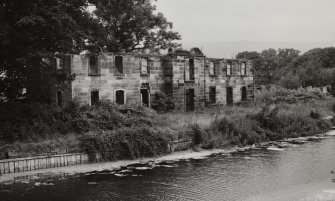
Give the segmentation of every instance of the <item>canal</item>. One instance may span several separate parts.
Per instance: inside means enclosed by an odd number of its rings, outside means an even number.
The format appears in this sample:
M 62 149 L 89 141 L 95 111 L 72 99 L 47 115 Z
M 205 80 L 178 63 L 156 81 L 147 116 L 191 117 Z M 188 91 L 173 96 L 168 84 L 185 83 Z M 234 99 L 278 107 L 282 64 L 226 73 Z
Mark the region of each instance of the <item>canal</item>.
M 234 152 L 226 151 L 200 152 L 196 153 L 188 151 L 157 159 L 142 161 L 130 165 L 125 162 L 114 162 L 70 167 L 13 175 L 4 175 L 0 177 L 0 201 L 15 200 L 47 201 L 58 200 L 70 201 L 79 200 L 83 201 L 104 200 L 225 200 L 229 201 L 252 200 L 258 201 L 273 200 L 296 200 L 300 201 L 321 200 L 335 200 L 335 183 L 331 180 L 335 179 L 335 137 L 328 137 L 320 141 L 310 142 L 299 145 L 291 145 L 285 148 L 257 148 Z

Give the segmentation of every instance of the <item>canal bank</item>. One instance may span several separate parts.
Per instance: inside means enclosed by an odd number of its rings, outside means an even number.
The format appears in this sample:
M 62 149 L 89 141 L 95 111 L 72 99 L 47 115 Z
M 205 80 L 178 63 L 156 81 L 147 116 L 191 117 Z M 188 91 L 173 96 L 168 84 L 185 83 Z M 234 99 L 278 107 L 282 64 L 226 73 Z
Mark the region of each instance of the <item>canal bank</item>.
M 70 153 L 72 154 L 51 155 L 39 156 L 35 157 L 21 158 L 2 160 L 0 160 L 0 174 L 6 174 L 20 172 L 24 172 L 42 169 L 47 169 L 52 168 L 69 166 L 73 165 L 84 164 L 90 162 L 90 158 L 88 154 L 82 153 Z M 99 161 L 99 157 L 96 157 L 95 161 Z
M 5 174 L 24 172 L 37 170 L 71 166 L 76 165 L 80 165 L 90 163 L 97 163 L 102 161 L 100 153 L 68 153 L 66 154 L 58 154 L 54 155 L 50 154 L 45 154 L 41 156 L 21 158 L 8 159 L 4 160 L 0 160 L 0 175 Z M 190 149 L 192 141 L 188 140 L 176 140 L 168 145 L 168 148 L 170 153 L 181 150 Z
M 45 118 L 33 120 L 29 115 L 22 117 L 37 122 L 33 125 L 42 126 L 46 129 L 45 119 L 54 119 L 54 114 L 71 118 L 64 122 L 64 118 L 55 123 L 65 129 L 60 132 L 55 133 L 51 130 L 39 130 L 35 132 L 31 129 L 32 124 L 23 125 L 30 132 L 18 133 L 14 128 L 19 126 L 6 127 L 4 137 L 13 137 L 13 139 L 5 138 L 0 143 L 0 159 L 29 157 L 47 153 L 99 153 L 104 161 L 112 161 L 126 159 L 132 159 L 164 155 L 180 149 L 170 145 L 173 140 L 185 141 L 183 139 L 191 140 L 193 142 L 183 147 L 197 149 L 219 149 L 234 146 L 245 146 L 270 141 L 276 141 L 290 137 L 309 136 L 328 131 L 334 122 L 330 119 L 326 119 L 322 117 L 335 116 L 332 107 L 334 98 L 328 97 L 319 97 L 312 94 L 305 94 L 301 100 L 301 92 L 292 92 L 295 96 L 290 96 L 289 101 L 279 99 L 270 104 L 266 101 L 261 101 L 254 105 L 244 105 L 228 107 L 220 107 L 206 108 L 205 110 L 187 113 L 174 112 L 163 114 L 157 113 L 150 109 L 132 105 L 119 106 L 108 103 L 103 103 L 93 107 L 80 107 L 75 105 L 55 113 L 46 110 L 43 114 L 48 116 L 36 116 Z M 18 123 L 7 118 L 6 122 Z M 27 139 L 18 139 L 23 135 Z M 75 128 L 76 132 L 71 133 Z M 30 108 L 32 112 L 36 110 Z
M 318 141 L 309 141 L 305 138 L 306 144 L 292 144 L 286 148 L 270 149 L 258 147 L 253 147 L 225 150 L 190 151 L 176 152 L 162 157 L 148 158 L 129 161 L 120 161 L 64 167 L 2 175 L 1 180 L 0 196 L 4 201 L 15 200 L 72 200 L 174 200 L 255 200 L 260 201 L 271 200 L 290 201 L 295 200 L 299 201 L 320 200 L 330 200 L 331 191 L 334 186 L 332 179 L 335 166 L 334 150 L 335 144 L 335 138 L 330 136 Z
M 14 173 L 25 172 L 43 169 L 47 169 L 70 166 L 79 165 L 90 163 L 97 163 L 102 161 L 100 153 L 69 153 L 67 154 L 62 154 L 54 155 L 46 154 L 41 156 L 0 160 L 0 174 L 7 174 Z M 324 134 L 307 137 L 291 138 L 275 141 L 264 142 L 256 146 L 259 148 L 278 149 L 289 146 L 289 144 L 303 144 L 309 141 L 316 141 L 320 140 L 325 136 L 330 136 L 335 135 L 335 131 L 334 130 Z M 177 154 L 182 150 L 190 150 L 192 147 L 192 141 L 188 140 L 176 140 L 169 144 L 169 149 L 168 147 L 170 153 L 177 152 Z M 257 147 L 254 145 L 251 146 L 239 147 L 233 147 L 235 148 L 220 150 L 222 149 L 214 149 L 213 154 L 224 152 L 230 153 L 236 151 L 241 151 Z M 206 155 L 207 152 L 203 152 L 203 149 L 202 152 Z
M 171 153 L 163 156 L 152 157 L 135 159 L 136 160 L 121 160 L 109 162 L 102 161 L 99 153 L 93 156 L 85 153 L 64 154 L 51 156 L 35 157 L 22 158 L 7 160 L 0 160 L 1 171 L 4 173 L 0 177 L 0 183 L 12 180 L 14 178 L 32 174 L 58 171 L 70 173 L 75 173 L 93 171 L 101 171 L 112 168 L 118 169 L 121 167 L 126 167 L 135 164 L 153 164 L 153 162 L 158 163 L 177 160 L 187 160 L 193 158 L 200 159 L 216 155 L 222 155 L 254 149 L 263 149 L 275 151 L 281 151 L 285 148 L 292 147 L 296 145 L 301 145 L 306 143 L 319 141 L 326 138 L 335 136 L 335 130 L 332 130 L 326 133 L 308 137 L 290 138 L 284 140 L 264 142 L 256 146 L 254 145 L 242 147 L 234 147 L 223 149 L 202 150 L 200 149 L 196 151 L 189 149 L 185 151 L 179 151 L 186 147 L 190 147 L 190 141 L 176 141 L 172 144 L 170 146 Z

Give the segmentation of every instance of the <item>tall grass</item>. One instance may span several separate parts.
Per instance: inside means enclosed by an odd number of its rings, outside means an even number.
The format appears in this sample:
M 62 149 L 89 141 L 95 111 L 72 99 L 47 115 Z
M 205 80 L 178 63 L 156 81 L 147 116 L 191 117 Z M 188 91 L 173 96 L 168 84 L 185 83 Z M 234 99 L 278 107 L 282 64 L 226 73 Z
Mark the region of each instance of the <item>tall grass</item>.
M 325 132 L 331 128 L 331 122 L 322 118 L 328 116 L 334 116 L 335 109 L 334 104 L 334 98 L 314 93 L 305 93 L 300 90 L 282 90 L 278 91 L 267 91 L 257 95 L 255 103 L 231 106 L 204 108 L 195 112 L 185 113 L 176 111 L 163 114 L 147 108 L 132 104 L 121 106 L 108 102 L 103 102 L 96 106 L 80 106 L 74 102 L 63 108 L 53 107 L 39 104 L 29 105 L 14 103 L 0 104 L 0 152 L 10 149 L 18 152 L 35 153 L 58 149 L 66 149 L 74 151 L 100 152 L 105 160 L 109 160 L 159 155 L 167 152 L 168 144 L 175 139 L 189 139 L 193 141 L 193 145 L 208 149 L 228 146 L 256 144 L 264 141 L 281 139 L 289 137 L 307 136 Z
M 170 114 L 163 116 L 163 119 L 176 130 L 179 131 L 179 138 L 185 138 L 192 139 L 195 145 L 199 145 L 203 148 L 215 148 L 236 145 L 245 145 L 256 144 L 264 141 L 275 140 L 291 137 L 308 136 L 325 132 L 331 129 L 332 125 L 330 121 L 322 118 L 328 116 L 334 116 L 334 112 L 333 107 L 335 102 L 334 98 L 326 96 L 317 92 L 306 92 L 303 90 L 286 90 L 282 89 L 278 91 L 266 91 L 256 96 L 256 103 L 240 106 L 211 108 L 187 114 L 177 113 Z

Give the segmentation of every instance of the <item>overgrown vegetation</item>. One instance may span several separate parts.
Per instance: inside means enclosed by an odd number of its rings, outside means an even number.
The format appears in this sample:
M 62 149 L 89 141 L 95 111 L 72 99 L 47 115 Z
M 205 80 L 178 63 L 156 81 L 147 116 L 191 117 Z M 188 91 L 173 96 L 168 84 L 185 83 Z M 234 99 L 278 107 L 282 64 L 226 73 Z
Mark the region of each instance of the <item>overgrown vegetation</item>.
M 259 105 L 264 103 L 267 104 L 274 103 L 272 104 L 286 103 L 290 104 L 299 103 L 307 103 L 311 101 L 319 101 L 326 100 L 327 96 L 324 94 L 318 91 L 309 91 L 303 88 L 295 90 L 288 90 L 284 88 L 278 88 L 274 90 L 265 90 L 258 94 L 257 94 L 255 102 Z
M 332 124 L 331 120 L 324 119 L 323 117 L 334 116 L 334 112 L 333 108 L 335 104 L 334 98 L 325 96 L 315 92 L 305 93 L 300 90 L 288 90 L 282 89 L 278 91 L 267 91 L 256 96 L 257 102 L 246 106 L 238 106 L 222 108 L 213 108 L 193 114 L 184 115 L 182 114 L 175 114 L 163 119 L 171 124 L 175 124 L 174 129 L 181 131 L 179 137 L 191 139 L 195 145 L 199 146 L 206 149 L 211 148 L 221 148 L 227 146 L 241 146 L 255 144 L 266 141 L 278 140 L 291 137 L 308 136 L 323 133 L 331 129 Z
M 156 93 L 155 95 L 155 99 L 153 100 L 151 104 L 151 108 L 155 110 L 160 113 L 164 113 L 169 112 L 175 109 L 175 105 L 172 99 L 165 95 L 166 94 L 160 93 Z
M 154 113 L 146 108 L 136 105 L 119 106 L 113 103 L 107 102 L 102 102 L 97 106 L 80 106 L 74 102 L 69 104 L 63 108 L 55 107 L 44 104 L 25 104 L 8 102 L 0 104 L 0 133 L 0 140 L 7 142 L 23 141 L 26 142 L 49 138 L 56 134 L 62 134 L 75 133 L 82 134 L 89 131 L 108 130 L 112 130 L 125 127 L 142 126 L 147 126 L 151 127 L 153 124 L 153 120 L 152 116 Z
M 125 159 L 133 159 L 141 157 L 152 156 L 160 155 L 168 152 L 168 144 L 171 140 L 166 132 L 144 127 L 135 127 L 129 128 L 125 127 L 120 129 L 109 131 L 94 132 L 90 132 L 86 134 L 80 138 L 81 143 L 80 145 L 80 149 L 88 153 L 100 153 L 102 158 L 106 160 Z
M 156 113 L 150 109 L 136 105 L 125 105 L 121 106 L 110 102 L 102 102 L 95 106 L 80 106 L 74 102 L 63 108 L 54 107 L 42 104 L 34 104 L 4 103 L 0 105 L 0 123 L 0 141 L 3 145 L 0 150 L 10 149 L 20 153 L 21 147 L 15 144 L 17 142 L 34 145 L 34 150 L 29 149 L 29 153 L 38 153 L 41 151 L 48 152 L 57 148 L 68 149 L 71 151 L 90 151 L 94 150 L 103 153 L 104 159 L 136 158 L 142 156 L 147 156 L 165 153 L 167 149 L 170 135 L 168 129 L 158 128 L 155 118 Z M 66 139 L 70 133 L 76 137 L 72 139 L 73 143 L 65 143 L 53 139 Z M 97 141 L 99 146 L 92 147 L 90 143 Z M 41 142 L 42 147 L 38 145 L 39 143 L 34 144 L 31 142 Z M 114 152 L 106 151 L 114 148 Z M 52 145 L 55 144 L 65 144 L 58 146 Z M 13 144 L 13 146 L 8 146 L 8 143 Z M 43 144 L 46 141 L 50 143 Z
M 241 146 L 255 144 L 266 141 L 278 140 L 290 137 L 308 136 L 326 132 L 331 128 L 333 122 L 326 116 L 334 116 L 335 110 L 335 98 L 315 92 L 308 92 L 301 90 L 293 90 L 279 89 L 275 91 L 265 91 L 257 95 L 255 103 L 244 105 L 228 107 L 204 108 L 193 113 L 182 113 L 178 111 L 163 113 L 158 113 L 151 109 L 136 105 L 127 105 L 121 106 L 108 102 L 102 102 L 95 106 L 80 106 L 74 102 L 63 108 L 56 108 L 41 104 L 29 105 L 17 103 L 6 103 L 0 105 L 1 118 L 0 123 L 0 151 L 9 150 L 19 153 L 31 154 L 66 149 L 73 152 L 82 151 L 94 154 L 99 152 L 104 160 L 127 159 L 164 154 L 168 152 L 168 145 L 173 139 L 193 140 L 193 146 L 204 149 L 221 148 L 228 146 Z

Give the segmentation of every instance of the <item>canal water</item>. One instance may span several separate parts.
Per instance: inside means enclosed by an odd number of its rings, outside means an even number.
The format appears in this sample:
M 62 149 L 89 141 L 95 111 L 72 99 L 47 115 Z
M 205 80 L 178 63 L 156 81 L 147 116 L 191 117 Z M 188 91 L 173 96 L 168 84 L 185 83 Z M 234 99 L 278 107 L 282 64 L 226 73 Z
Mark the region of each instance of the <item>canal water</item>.
M 333 183 L 335 168 L 335 137 L 328 137 L 318 142 L 309 142 L 299 145 L 291 145 L 286 148 L 256 148 L 245 150 L 234 151 L 193 152 L 189 151 L 174 154 L 170 156 L 154 159 L 140 160 L 136 162 L 116 162 L 69 167 L 22 174 L 0 176 L 0 201 L 12 200 L 51 201 L 55 200 L 68 201 L 79 200 L 83 201 L 104 200 L 225 200 L 229 201 L 252 200 L 258 201 L 273 200 L 305 201 L 318 200 L 335 200 L 335 183 Z

